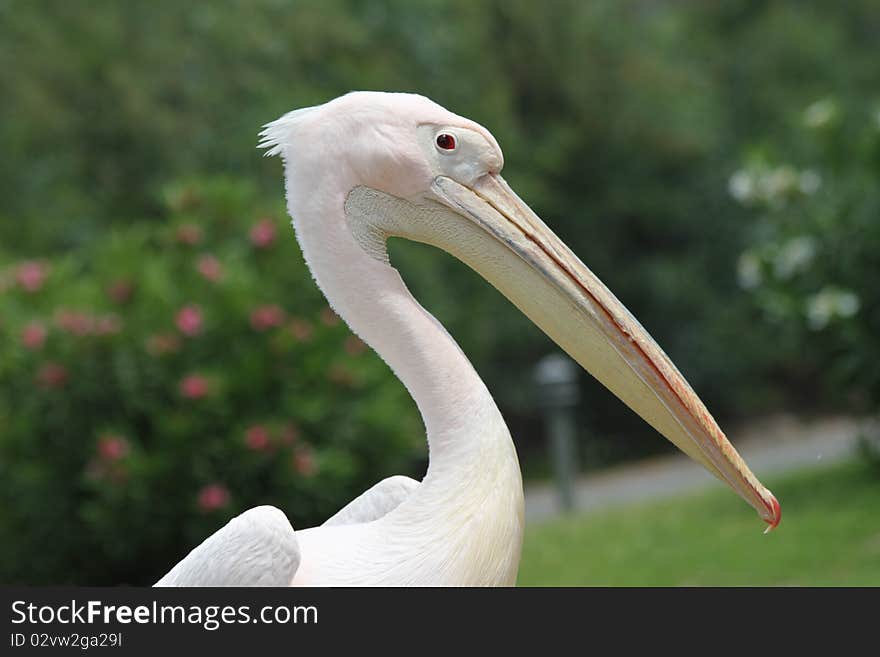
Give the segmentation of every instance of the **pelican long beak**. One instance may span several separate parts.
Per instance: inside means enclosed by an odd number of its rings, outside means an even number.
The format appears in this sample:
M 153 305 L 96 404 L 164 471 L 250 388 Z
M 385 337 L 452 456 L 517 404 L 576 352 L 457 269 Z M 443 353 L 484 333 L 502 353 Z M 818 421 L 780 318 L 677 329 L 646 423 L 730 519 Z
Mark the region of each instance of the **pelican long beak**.
M 486 174 L 470 188 L 442 175 L 436 178 L 431 188 L 437 200 L 493 238 L 477 249 L 438 244 L 458 256 L 492 283 L 565 351 L 640 416 L 676 446 L 732 488 L 755 509 L 768 526 L 767 531 L 776 527 L 781 519 L 780 506 L 773 494 L 758 481 L 685 379 L 644 328 L 596 276 L 573 253 L 512 190 L 498 174 Z

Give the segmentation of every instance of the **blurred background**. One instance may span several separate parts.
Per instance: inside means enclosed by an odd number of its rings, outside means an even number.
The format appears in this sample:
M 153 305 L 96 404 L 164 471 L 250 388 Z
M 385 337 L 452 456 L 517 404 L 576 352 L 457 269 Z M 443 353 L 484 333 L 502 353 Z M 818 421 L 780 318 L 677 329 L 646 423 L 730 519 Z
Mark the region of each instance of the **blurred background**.
M 271 503 L 285 510 L 295 528 L 318 524 L 363 490 L 391 473 L 422 477 L 427 457 L 421 418 L 400 383 L 328 308 L 306 270 L 284 211 L 281 163 L 255 150 L 259 127 L 291 109 L 323 102 L 353 89 L 416 91 L 490 128 L 505 151 L 505 178 L 636 315 L 676 363 L 730 436 L 748 435 L 755 454 L 776 444 L 783 424 L 788 444 L 834 432 L 856 447 L 826 466 L 821 448 L 768 478 L 786 513 L 778 532 L 762 538 L 754 514 L 729 492 L 699 492 L 679 501 L 641 501 L 566 514 L 533 503 L 520 580 L 523 584 L 880 584 L 880 471 L 869 423 L 880 398 L 880 7 L 875 0 L 833 3 L 804 0 L 657 1 L 221 0 L 212 3 L 0 0 L 0 554 L 0 583 L 151 584 L 203 538 L 250 505 Z M 517 443 L 530 501 L 546 494 L 553 467 L 533 369 L 555 346 L 499 294 L 462 264 L 426 246 L 393 241 L 390 255 L 416 296 L 456 337 L 493 393 Z M 580 403 L 573 410 L 579 486 L 617 475 L 638 482 L 652 473 L 628 463 L 668 464 L 672 447 L 587 375 L 579 373 Z

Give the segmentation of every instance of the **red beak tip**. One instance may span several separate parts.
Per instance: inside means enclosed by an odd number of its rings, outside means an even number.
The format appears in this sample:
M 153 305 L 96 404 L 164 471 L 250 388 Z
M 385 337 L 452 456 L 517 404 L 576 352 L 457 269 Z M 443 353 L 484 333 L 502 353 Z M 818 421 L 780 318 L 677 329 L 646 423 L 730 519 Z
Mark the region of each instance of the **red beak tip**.
M 769 518 L 765 518 L 765 521 L 768 525 L 764 533 L 766 534 L 776 528 L 779 524 L 781 520 L 781 508 L 779 502 L 772 493 L 769 493 L 771 502 L 770 507 L 771 514 Z

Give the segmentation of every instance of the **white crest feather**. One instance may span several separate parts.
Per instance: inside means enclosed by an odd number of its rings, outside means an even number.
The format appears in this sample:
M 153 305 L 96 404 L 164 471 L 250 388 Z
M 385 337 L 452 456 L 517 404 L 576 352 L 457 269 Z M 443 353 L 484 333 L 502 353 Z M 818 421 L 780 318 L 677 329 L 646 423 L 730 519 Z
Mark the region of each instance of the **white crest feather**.
M 277 119 L 264 125 L 263 130 L 259 133 L 260 141 L 257 147 L 263 149 L 267 149 L 263 156 L 267 157 L 281 154 L 285 145 L 290 141 L 294 129 L 304 116 L 318 107 L 312 106 L 290 111 Z

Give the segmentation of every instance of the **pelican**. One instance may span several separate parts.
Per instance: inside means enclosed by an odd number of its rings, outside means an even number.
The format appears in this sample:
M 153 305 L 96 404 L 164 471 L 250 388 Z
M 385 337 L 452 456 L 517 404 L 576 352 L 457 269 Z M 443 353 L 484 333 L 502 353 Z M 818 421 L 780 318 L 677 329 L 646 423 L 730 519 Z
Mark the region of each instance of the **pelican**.
M 386 238 L 400 237 L 437 246 L 464 262 L 497 288 L 576 361 L 660 433 L 740 495 L 772 529 L 782 517 L 777 499 L 758 481 L 681 374 L 637 320 L 508 185 L 501 176 L 504 155 L 487 128 L 448 111 L 420 94 L 352 92 L 322 105 L 295 110 L 264 126 L 260 147 L 284 160 L 287 205 L 302 253 L 318 286 L 340 318 L 384 359 L 415 400 L 426 428 L 430 462 L 422 482 L 400 476 L 387 478 L 362 494 L 321 526 L 294 531 L 285 514 L 272 506 L 255 507 L 234 519 L 194 549 L 156 584 L 160 586 L 217 585 L 421 585 L 510 586 L 516 583 L 524 526 L 522 477 L 510 433 L 490 393 L 461 349 L 440 323 L 417 302 L 387 257 Z

